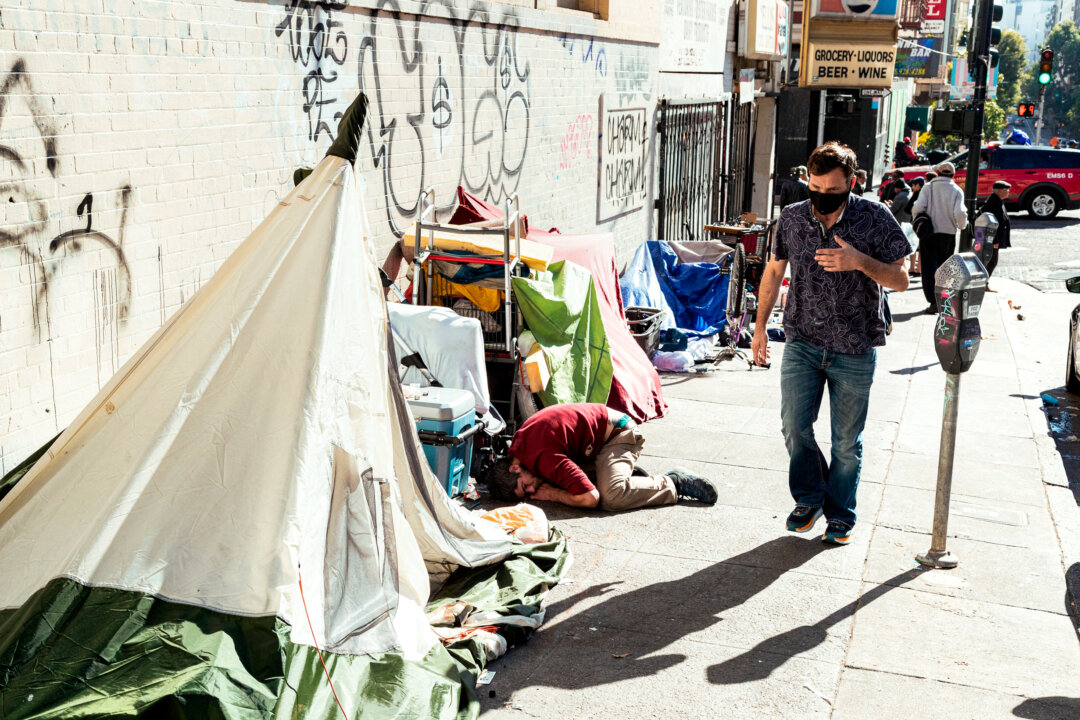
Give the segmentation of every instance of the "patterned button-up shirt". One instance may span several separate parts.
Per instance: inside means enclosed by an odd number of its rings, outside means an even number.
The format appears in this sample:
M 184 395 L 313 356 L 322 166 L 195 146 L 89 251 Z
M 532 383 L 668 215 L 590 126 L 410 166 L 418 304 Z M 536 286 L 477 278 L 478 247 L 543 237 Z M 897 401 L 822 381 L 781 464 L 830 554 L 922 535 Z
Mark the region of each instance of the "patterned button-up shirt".
M 861 271 L 826 272 L 815 260 L 816 250 L 823 248 L 838 248 L 837 237 L 858 250 L 881 262 L 892 263 L 910 254 L 911 244 L 886 205 L 852 195 L 836 223 L 829 230 L 813 215 L 809 199 L 786 207 L 781 213 L 776 231 L 774 253 L 776 258 L 789 261 L 791 278 L 784 316 L 785 335 L 788 340 L 803 341 L 817 347 L 841 353 L 860 354 L 885 344 L 885 325 L 883 311 L 883 292 L 880 285 Z

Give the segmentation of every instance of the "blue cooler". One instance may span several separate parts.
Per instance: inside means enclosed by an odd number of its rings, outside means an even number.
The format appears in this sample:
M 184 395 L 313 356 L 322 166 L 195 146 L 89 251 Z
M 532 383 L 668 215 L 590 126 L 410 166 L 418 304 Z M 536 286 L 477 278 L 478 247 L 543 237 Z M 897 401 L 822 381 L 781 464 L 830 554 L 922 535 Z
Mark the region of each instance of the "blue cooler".
M 470 474 L 474 434 L 481 428 L 476 419 L 474 395 L 469 391 L 451 388 L 428 387 L 420 389 L 420 396 L 408 401 L 428 463 L 450 496 L 455 496 L 466 490 Z

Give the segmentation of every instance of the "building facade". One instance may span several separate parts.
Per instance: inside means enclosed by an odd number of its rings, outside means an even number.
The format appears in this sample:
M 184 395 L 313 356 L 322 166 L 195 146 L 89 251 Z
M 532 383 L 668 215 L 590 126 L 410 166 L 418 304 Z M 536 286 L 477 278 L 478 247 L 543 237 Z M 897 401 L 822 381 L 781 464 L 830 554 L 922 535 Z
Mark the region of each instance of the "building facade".
M 0 239 L 0 454 L 7 469 L 63 427 L 145 339 L 199 287 L 291 187 L 292 169 L 319 161 L 335 134 L 337 118 L 362 88 L 371 100 L 360 160 L 369 225 L 382 256 L 415 219 L 420 190 L 434 186 L 440 207 L 451 206 L 458 186 L 497 204 L 515 191 L 532 221 L 568 232 L 611 230 L 625 249 L 641 241 L 645 229 L 644 192 L 633 196 L 640 209 L 609 221 L 598 215 L 600 99 L 608 109 L 651 104 L 657 92 L 659 2 L 612 5 L 606 21 L 586 12 L 473 2 L 316 2 L 296 0 L 272 4 L 210 0 L 120 3 L 118 11 L 87 0 L 31 1 L 4 11 L 0 34 L 2 85 L 0 132 L 6 201 Z
M 205 0 L 105 3 L 92 0 L 16 0 L 4 9 L 0 37 L 0 178 L 6 200 L 0 218 L 0 475 L 62 429 L 121 365 L 197 289 L 290 189 L 293 169 L 318 162 L 335 135 L 337 119 L 360 90 L 370 101 L 359 164 L 376 251 L 384 256 L 416 219 L 420 190 L 433 186 L 440 209 L 451 208 L 458 186 L 496 204 L 516 192 L 532 223 L 569 232 L 613 231 L 622 261 L 650 232 L 655 107 L 660 96 L 720 98 L 730 93 L 736 10 L 731 0 L 422 0 L 285 0 L 276 4 Z M 643 162 L 614 186 L 600 138 L 606 125 L 638 110 L 651 124 L 622 138 Z
M 1027 46 L 1029 62 L 1035 61 L 1050 31 L 1057 22 L 1062 8 L 1062 0 L 1005 0 L 1002 27 L 1014 30 L 1022 36 Z

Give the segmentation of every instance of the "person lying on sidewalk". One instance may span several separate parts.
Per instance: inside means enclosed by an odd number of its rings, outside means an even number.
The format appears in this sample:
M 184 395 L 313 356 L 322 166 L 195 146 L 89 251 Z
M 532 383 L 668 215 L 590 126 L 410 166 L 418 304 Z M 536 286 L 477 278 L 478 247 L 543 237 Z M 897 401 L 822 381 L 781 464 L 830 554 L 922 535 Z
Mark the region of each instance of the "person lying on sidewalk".
M 569 506 L 614 511 L 676 503 L 680 497 L 712 504 L 718 499 L 715 487 L 707 480 L 680 469 L 674 469 L 663 475 L 651 476 L 634 467 L 644 446 L 644 436 L 628 416 L 597 403 L 558 404 L 542 409 L 523 423 L 514 436 L 507 457 L 497 462 L 487 474 L 486 482 L 492 495 L 503 502 L 524 499 L 558 502 Z M 595 480 L 591 480 L 585 469 L 595 467 Z

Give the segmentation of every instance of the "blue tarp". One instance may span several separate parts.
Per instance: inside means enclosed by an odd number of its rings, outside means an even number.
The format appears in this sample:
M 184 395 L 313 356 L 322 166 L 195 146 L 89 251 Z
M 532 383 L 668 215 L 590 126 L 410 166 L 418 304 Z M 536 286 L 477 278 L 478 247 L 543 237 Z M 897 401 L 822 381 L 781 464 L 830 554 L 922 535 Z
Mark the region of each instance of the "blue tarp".
M 661 293 L 666 307 L 674 319 L 675 327 L 692 337 L 703 337 L 716 334 L 726 326 L 726 310 L 728 277 L 720 274 L 721 264 L 706 262 L 682 263 L 665 240 L 648 241 L 637 252 L 621 278 L 622 291 L 627 305 L 640 304 L 658 307 L 657 289 Z M 651 261 L 652 269 L 643 265 Z
M 661 329 L 674 328 L 674 316 L 669 307 L 657 277 L 647 243 L 643 243 L 637 247 L 633 257 L 619 279 L 624 307 L 648 307 L 661 309 Z

